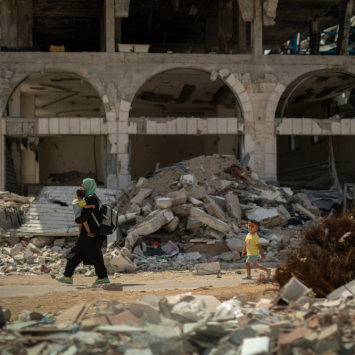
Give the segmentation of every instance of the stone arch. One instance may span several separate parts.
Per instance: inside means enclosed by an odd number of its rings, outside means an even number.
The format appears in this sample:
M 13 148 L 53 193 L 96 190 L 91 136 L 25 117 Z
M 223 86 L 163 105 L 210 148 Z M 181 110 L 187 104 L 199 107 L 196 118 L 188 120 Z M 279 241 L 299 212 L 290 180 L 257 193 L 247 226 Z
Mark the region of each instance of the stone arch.
M 213 75 L 214 71 L 216 74 L 216 80 L 220 81 L 229 88 L 234 97 L 237 102 L 240 109 L 242 118 L 244 118 L 244 113 L 247 112 L 250 114 L 252 111 L 252 107 L 251 103 L 250 98 L 245 88 L 234 73 L 227 76 L 223 77 L 218 74 L 215 70 L 209 70 L 205 68 L 189 66 L 172 66 L 163 70 L 158 70 L 151 75 L 147 78 L 144 78 L 144 81 L 139 83 L 135 86 L 134 93 L 131 102 L 131 107 L 144 86 L 152 79 L 162 74 L 171 72 L 175 70 L 186 70 L 197 71 L 205 73 L 209 75 Z
M 52 94 L 55 89 L 62 93 L 68 92 L 68 94 L 77 92 L 79 97 L 89 100 L 96 97 L 100 102 L 96 104 L 102 112 L 101 115 L 105 117 L 109 101 L 106 93 L 103 88 L 99 88 L 88 78 L 83 75 L 68 71 L 58 70 L 59 71 L 41 72 L 34 72 L 21 78 L 18 80 L 9 80 L 9 85 L 4 92 L 2 96 L 1 109 L 1 115 L 5 116 L 10 100 L 17 90 L 21 90 L 21 86 L 26 86 L 26 93 L 31 93 L 38 97 L 43 92 L 38 90 L 52 90 L 52 92 L 48 91 L 47 94 Z M 67 80 L 80 81 L 81 84 L 85 84 L 85 89 L 90 90 L 92 95 L 84 96 L 80 96 L 81 90 L 75 91 L 70 85 L 65 87 L 62 83 L 63 80 Z M 47 84 L 40 83 L 45 80 L 57 81 L 56 82 Z M 41 117 L 41 115 L 36 115 L 36 117 Z M 99 116 L 91 116 L 95 118 Z M 45 106 L 50 106 L 51 102 L 50 105 L 42 105 Z
M 354 87 L 355 79 L 355 73 L 347 70 L 335 68 L 327 68 L 325 69 L 312 71 L 308 71 L 299 75 L 288 82 L 280 96 L 275 112 L 277 117 L 284 118 L 285 110 L 292 96 L 296 93 L 298 89 L 302 89 L 302 85 L 310 84 L 308 83 L 314 79 L 318 86 L 318 87 L 322 87 L 322 81 L 327 82 L 327 86 L 329 82 L 327 81 L 329 78 L 334 81 L 332 85 L 335 87 L 340 86 L 339 90 L 338 88 L 339 93 L 346 90 L 347 87 L 351 88 Z M 352 82 L 344 85 L 340 85 L 343 80 L 344 83 L 344 77 L 347 77 L 349 79 L 353 77 Z M 329 94 L 325 90 L 323 99 L 321 94 L 317 101 L 319 101 L 326 99 L 327 93 L 329 97 Z M 336 80 L 337 75 L 340 79 Z M 334 75 L 334 78 L 330 77 Z

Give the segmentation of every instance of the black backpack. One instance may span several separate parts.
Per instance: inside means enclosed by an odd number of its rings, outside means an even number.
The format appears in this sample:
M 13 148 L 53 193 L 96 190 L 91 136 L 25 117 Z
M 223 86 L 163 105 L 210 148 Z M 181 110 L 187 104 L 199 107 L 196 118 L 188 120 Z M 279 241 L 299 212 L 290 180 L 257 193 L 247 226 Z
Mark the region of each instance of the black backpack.
M 93 213 L 92 215 L 93 217 L 100 230 L 100 234 L 106 236 L 113 234 L 116 229 L 117 229 L 118 217 L 118 213 L 110 207 L 102 203 L 99 198 L 95 195 L 93 195 L 99 202 L 101 204 L 101 208 L 99 210 L 99 219 L 98 221 Z

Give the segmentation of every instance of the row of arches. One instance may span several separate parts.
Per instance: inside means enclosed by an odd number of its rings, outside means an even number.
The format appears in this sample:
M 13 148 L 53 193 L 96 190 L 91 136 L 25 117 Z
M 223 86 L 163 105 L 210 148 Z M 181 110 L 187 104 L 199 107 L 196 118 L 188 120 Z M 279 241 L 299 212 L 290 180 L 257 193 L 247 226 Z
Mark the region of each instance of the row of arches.
M 222 78 L 218 77 L 211 80 L 211 72 L 188 68 L 177 68 L 160 73 L 150 78 L 140 87 L 132 101 L 130 117 L 134 118 L 145 117 L 163 118 L 170 117 L 198 117 L 202 118 L 217 117 L 242 117 L 243 111 L 238 97 Z M 56 72 L 47 74 L 35 73 L 29 76 L 19 83 L 13 91 L 6 107 L 4 116 L 17 117 L 105 117 L 105 109 L 100 95 L 91 83 L 84 78 L 74 73 Z
M 243 107 L 237 94 L 228 84 L 225 79 L 218 77 L 211 79 L 211 72 L 190 68 L 176 68 L 159 73 L 148 79 L 138 90 L 132 101 L 130 113 L 130 118 L 149 117 L 155 118 L 178 117 L 198 117 L 202 118 L 217 117 L 243 117 Z M 62 72 L 46 73 L 35 73 L 22 80 L 15 88 L 10 96 L 3 116 L 19 117 L 105 117 L 105 110 L 101 96 L 91 83 L 83 77 L 73 73 Z M 319 71 L 303 74 L 288 84 L 280 99 L 275 114 L 275 118 L 330 118 L 337 114 L 341 118 L 353 117 L 355 113 L 352 102 L 355 106 L 355 78 L 353 74 L 340 71 Z
M 133 120 L 148 119 L 155 120 L 174 119 L 183 117 L 214 118 L 244 118 L 243 104 L 229 80 L 225 78 L 211 76 L 211 72 L 189 68 L 176 68 L 156 74 L 140 86 L 132 100 L 129 118 Z M 56 72 L 54 73 L 35 73 L 20 82 L 13 91 L 7 103 L 5 115 L 10 118 L 21 117 L 31 118 L 36 117 L 57 118 L 78 117 L 105 117 L 105 106 L 101 95 L 88 80 L 74 73 Z M 275 113 L 276 117 L 296 118 L 309 117 L 323 119 L 334 117 L 343 118 L 355 116 L 355 105 L 354 98 L 355 78 L 352 74 L 334 70 L 313 72 L 302 75 L 290 83 L 281 95 Z M 162 161 L 160 167 L 199 155 L 217 153 L 241 155 L 242 137 L 236 140 L 235 135 L 216 135 L 197 137 L 179 136 L 173 137 L 137 135 L 130 142 L 130 158 L 132 179 L 153 171 L 151 161 L 143 155 L 138 158 L 140 151 L 154 152 L 154 159 Z M 102 135 L 94 142 L 91 137 L 81 137 L 66 137 L 64 144 L 61 137 L 30 138 L 30 142 L 22 142 L 18 138 L 8 137 L 7 147 L 11 152 L 21 152 L 19 156 L 11 158 L 21 161 L 21 155 L 30 154 L 22 152 L 32 147 L 32 157 L 38 166 L 38 154 L 53 154 L 62 165 L 62 170 L 66 171 L 70 168 L 90 166 L 89 170 L 97 169 L 83 152 L 78 161 L 67 162 L 68 156 L 64 159 L 59 147 L 64 146 L 72 151 L 80 139 L 83 146 L 95 146 L 95 153 L 104 171 L 107 159 L 108 143 Z M 277 168 L 280 176 L 284 176 L 283 172 L 291 169 L 321 163 L 327 159 L 327 141 L 322 137 L 297 137 L 291 136 L 277 136 Z M 340 166 L 347 166 L 346 174 L 355 175 L 355 166 L 343 163 L 341 146 L 343 142 L 335 140 L 336 152 L 339 156 Z M 48 162 L 32 174 L 37 175 L 36 180 L 42 182 L 50 175 L 50 168 L 44 170 L 43 166 L 51 166 L 52 159 L 47 157 Z M 346 143 L 347 151 L 352 151 L 353 139 L 349 136 Z M 298 180 L 311 182 L 314 177 L 301 175 Z M 159 157 L 159 148 L 164 146 L 164 156 Z M 103 182 L 108 178 L 102 174 L 99 179 Z M 287 177 L 284 182 L 289 185 L 291 180 Z M 173 146 L 174 154 L 167 155 Z M 134 166 L 142 167 L 137 170 Z

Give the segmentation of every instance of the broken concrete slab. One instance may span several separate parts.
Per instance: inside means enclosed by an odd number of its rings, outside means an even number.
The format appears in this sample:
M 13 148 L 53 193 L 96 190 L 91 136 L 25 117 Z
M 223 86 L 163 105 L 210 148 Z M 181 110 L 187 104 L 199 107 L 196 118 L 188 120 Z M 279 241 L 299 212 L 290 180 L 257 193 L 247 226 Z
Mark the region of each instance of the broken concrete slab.
M 132 203 L 132 204 L 126 212 L 126 215 L 131 214 L 135 214 L 140 213 L 141 209 L 136 203 Z
M 276 208 L 279 213 L 279 214 L 281 218 L 281 223 L 283 223 L 289 220 L 291 217 L 289 213 L 286 208 L 282 205 L 280 205 Z
M 281 218 L 279 213 L 277 209 L 275 208 L 270 208 L 270 209 L 258 207 L 259 208 L 254 208 L 253 210 L 247 211 L 245 213 L 248 218 L 249 219 L 253 219 L 259 222 L 260 224 L 261 225 L 269 228 L 280 224 L 281 222 Z
M 172 232 L 178 227 L 180 219 L 179 221 L 179 218 L 176 216 L 175 216 L 172 221 L 167 224 L 163 226 L 163 229 L 167 231 L 168 232 Z
M 147 185 L 148 181 L 149 180 L 143 177 L 140 177 L 138 180 L 137 185 L 136 183 L 136 188 L 142 188 Z
M 298 203 L 292 205 L 294 209 L 298 210 L 298 211 L 307 216 L 313 220 L 317 217 L 307 209 L 302 206 Z
M 226 194 L 225 196 L 225 200 L 226 208 L 230 217 L 240 221 L 242 217 L 242 211 L 239 203 L 239 199 L 237 195 L 235 194 Z
M 147 216 L 142 222 L 134 227 L 131 231 L 138 235 L 148 235 L 153 233 L 160 229 L 162 226 L 167 224 L 173 220 L 174 216 L 170 209 L 160 209 L 154 211 Z
M 227 211 L 226 207 L 226 203 L 225 198 L 221 196 L 217 196 L 209 195 L 208 197 L 210 198 L 220 206 L 225 213 Z
M 171 199 L 172 205 L 173 206 L 174 206 L 186 203 L 187 195 L 187 193 L 185 189 L 181 189 L 181 190 L 168 193 L 166 196 L 167 197 Z
M 202 211 L 202 210 L 192 206 L 191 211 L 191 217 L 193 217 L 198 220 L 204 224 L 209 226 L 214 229 L 225 233 L 229 231 L 230 229 L 229 225 L 218 219 Z
M 31 239 L 31 242 L 35 247 L 40 248 L 44 247 L 44 246 L 48 245 L 53 242 L 54 238 L 48 237 L 36 237 Z
M 196 219 L 192 217 L 189 217 L 187 223 L 187 229 L 199 229 L 201 227 L 202 223 Z
M 159 198 L 155 198 L 155 202 L 157 207 L 162 209 L 166 209 L 172 207 L 172 199 L 168 197 L 157 197 Z
M 12 257 L 16 257 L 14 256 L 19 255 L 24 247 L 23 247 L 22 243 L 20 243 L 16 244 L 13 248 L 10 248 L 10 254 Z
M 240 252 L 240 254 L 243 250 L 245 245 L 245 241 L 242 240 L 238 238 L 230 238 L 226 240 L 227 245 L 230 250 L 236 252 Z
M 218 204 L 216 204 L 212 199 L 211 203 L 207 204 L 204 205 L 205 208 L 210 215 L 214 216 L 220 220 L 225 222 L 226 220 L 226 219 L 222 210 Z
M 191 204 L 182 204 L 180 205 L 174 206 L 172 207 L 172 211 L 174 215 L 179 217 L 181 219 L 185 217 L 190 215 L 192 206 Z
M 195 206 L 202 206 L 204 203 L 201 201 L 191 196 L 188 197 L 190 203 L 191 203 Z
M 199 200 L 203 200 L 203 199 L 207 198 L 207 194 L 205 188 L 201 186 L 197 187 L 195 187 L 190 189 L 188 192 L 188 196 L 190 197 L 190 196 L 194 198 Z
M 207 275 L 216 274 L 220 273 L 220 263 L 218 262 L 212 262 L 210 263 L 206 263 L 196 264 L 195 267 L 195 273 L 198 275 Z
M 298 193 L 293 195 L 293 200 L 298 203 L 309 211 L 316 216 L 320 215 L 319 214 L 319 208 L 316 206 L 314 206 L 305 193 Z
M 135 203 L 139 205 L 143 202 L 143 200 L 151 194 L 153 190 L 151 189 L 146 189 L 142 188 L 136 196 L 130 200 L 131 203 Z

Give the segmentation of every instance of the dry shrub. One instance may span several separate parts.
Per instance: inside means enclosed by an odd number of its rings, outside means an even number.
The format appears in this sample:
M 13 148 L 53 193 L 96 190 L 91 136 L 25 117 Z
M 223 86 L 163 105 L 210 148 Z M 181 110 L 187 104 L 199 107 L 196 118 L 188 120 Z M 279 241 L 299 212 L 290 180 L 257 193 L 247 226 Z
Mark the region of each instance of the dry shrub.
M 326 219 L 304 231 L 301 237 L 300 247 L 293 251 L 276 270 L 275 278 L 274 279 L 281 287 L 287 283 L 292 276 L 295 276 L 307 286 L 313 290 L 317 297 L 324 297 L 337 288 L 355 279 L 355 209 L 352 213 L 338 217 L 331 217 Z M 340 242 L 340 240 L 347 232 L 351 233 Z M 326 238 L 327 228 L 329 231 Z

